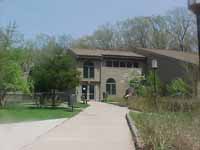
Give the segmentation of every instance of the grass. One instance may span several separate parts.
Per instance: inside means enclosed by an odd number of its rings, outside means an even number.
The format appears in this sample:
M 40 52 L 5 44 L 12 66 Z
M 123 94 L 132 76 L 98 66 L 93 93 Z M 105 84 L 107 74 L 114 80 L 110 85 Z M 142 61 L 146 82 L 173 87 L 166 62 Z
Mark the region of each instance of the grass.
M 162 113 L 137 113 L 131 112 L 130 114 L 140 132 L 141 136 L 144 141 L 146 145 L 147 149 L 160 150 L 199 150 L 200 148 L 200 121 L 199 117 L 200 113 L 199 114 L 187 113 L 174 113 L 170 112 Z
M 72 113 L 71 108 L 54 108 L 56 109 L 50 108 L 41 108 L 33 107 L 21 106 L 11 107 L 3 109 L 0 109 L 0 123 L 8 123 L 19 122 L 28 121 L 45 120 L 54 119 L 65 118 L 69 118 L 74 116 L 80 112 L 85 108 L 89 106 L 88 105 L 82 104 L 77 104 L 73 112 Z
M 145 97 L 133 97 L 132 99 L 126 100 L 118 98 L 111 99 L 107 102 L 130 107 L 128 109 L 140 111 L 138 112 L 129 112 L 136 125 L 146 146 L 146 150 L 200 150 L 200 99 L 184 99 L 180 98 L 160 97 L 157 98 L 158 109 L 155 105 L 154 99 Z

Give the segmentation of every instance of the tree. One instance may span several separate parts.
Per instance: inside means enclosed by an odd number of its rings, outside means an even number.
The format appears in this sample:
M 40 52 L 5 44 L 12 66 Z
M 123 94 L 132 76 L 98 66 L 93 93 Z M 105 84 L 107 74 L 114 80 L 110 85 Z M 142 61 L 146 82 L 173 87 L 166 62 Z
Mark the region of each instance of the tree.
M 190 39 L 190 29 L 192 26 L 193 21 L 194 17 L 189 13 L 189 11 L 184 8 L 178 8 L 174 10 L 169 12 L 168 13 L 166 17 L 167 25 L 167 30 L 169 34 L 170 34 L 172 38 L 171 39 L 171 47 L 178 50 L 183 51 L 187 50 L 188 46 L 190 48 L 192 48 L 185 44 L 190 42 L 187 41 Z
M 27 80 L 23 77 L 23 73 L 21 67 L 16 61 L 12 60 L 10 56 L 7 52 L 2 52 L 1 50 L 0 55 L 0 107 L 4 107 L 6 103 L 5 98 L 7 94 L 7 92 L 14 91 L 18 91 L 27 92 L 28 94 L 29 90 L 29 85 Z
M 80 78 L 79 80 L 80 73 L 76 70 L 75 63 L 76 65 L 75 60 L 73 60 L 71 56 L 62 48 L 61 48 L 54 42 L 52 41 L 46 45 L 49 45 L 44 49 L 41 52 L 37 62 L 32 69 L 31 73 L 31 77 L 34 83 L 34 86 L 35 92 L 47 92 L 51 93 L 52 97 L 52 106 L 55 106 L 55 98 L 56 90 L 63 91 L 69 90 L 70 89 L 74 89 L 79 83 Z
M 111 24 L 107 24 L 100 27 L 90 36 L 85 36 L 79 39 L 74 42 L 73 47 L 78 48 L 87 48 L 104 49 L 111 49 L 115 48 L 114 37 L 114 29 Z
M 5 27 L 1 27 L 0 30 L 0 44 L 1 48 L 8 49 L 14 47 L 20 47 L 18 46 L 22 45 L 23 41 L 24 41 L 23 37 L 24 36 L 17 31 L 17 26 L 16 22 L 11 22 Z
M 24 55 L 25 53 L 24 49 L 20 46 L 23 40 L 16 30 L 16 25 L 15 23 L 11 23 L 5 28 L 0 28 L 0 107 L 4 107 L 6 103 L 6 102 L 5 98 L 8 92 L 18 91 L 25 92 L 29 92 L 29 84 L 27 79 L 24 74 L 23 67 L 22 67 L 25 63 L 24 61 L 26 56 Z
M 161 16 L 152 16 L 154 17 L 149 17 L 150 25 L 150 32 L 149 36 L 150 42 L 150 47 L 152 48 L 163 49 L 167 49 L 169 46 L 169 42 L 170 36 L 168 32 L 167 31 L 167 25 L 165 17 Z

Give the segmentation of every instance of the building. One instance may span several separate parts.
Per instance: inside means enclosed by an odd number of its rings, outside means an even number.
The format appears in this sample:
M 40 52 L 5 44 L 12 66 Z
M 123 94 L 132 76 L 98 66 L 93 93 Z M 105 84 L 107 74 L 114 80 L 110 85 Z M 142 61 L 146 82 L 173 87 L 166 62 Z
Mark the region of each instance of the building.
M 172 50 L 154 49 L 140 48 L 137 48 L 130 50 L 138 54 L 142 54 L 140 55 L 146 56 L 147 59 L 146 63 L 147 61 L 146 68 L 147 66 L 147 71 L 151 69 L 151 63 L 152 59 L 157 59 L 159 65 L 158 74 L 162 82 L 167 83 L 171 82 L 173 80 L 181 77 L 182 78 L 188 78 L 188 72 L 190 76 L 191 75 L 187 67 L 188 65 L 192 65 L 198 69 L 198 61 L 199 59 L 197 54 L 193 53 L 184 52 Z
M 68 51 L 77 61 L 77 68 L 81 73 L 81 85 L 76 89 L 76 93 L 79 101 L 83 95 L 87 100 L 94 100 L 99 101 L 103 99 L 103 96 L 106 92 L 110 96 L 118 97 L 122 97 L 125 95 L 125 91 L 129 88 L 129 81 L 134 75 L 141 76 L 145 71 L 146 61 L 146 57 L 142 55 L 129 51 L 111 50 L 84 49 L 72 49 Z
M 196 96 L 199 95 L 200 97 L 200 86 L 198 78 L 199 78 L 198 71 L 199 58 L 197 54 L 198 53 L 193 53 L 177 51 L 175 50 L 157 49 L 137 48 L 130 50 L 136 53 L 141 55 L 146 56 L 146 68 L 147 68 L 146 72 L 147 72 L 152 69 L 151 68 L 151 63 L 152 59 L 156 59 L 158 61 L 159 67 L 157 71 L 159 77 L 162 83 L 167 84 L 171 82 L 176 79 L 181 78 L 188 82 L 191 86 L 193 90 L 193 94 Z
M 77 68 L 81 73 L 81 86 L 76 89 L 79 101 L 83 95 L 89 100 L 96 100 L 98 101 L 103 99 L 103 93 L 106 93 L 110 96 L 122 97 L 125 95 L 125 91 L 129 88 L 129 81 L 135 76 L 140 75 L 146 75 L 151 69 L 151 63 L 153 59 L 157 59 L 159 66 L 157 71 L 160 79 L 164 84 L 167 84 L 174 80 L 178 78 L 183 78 L 187 80 L 192 84 L 195 95 L 197 95 L 197 92 L 200 93 L 200 86 L 197 85 L 198 79 L 197 73 L 198 67 L 198 55 L 190 53 L 177 51 L 173 50 L 149 49 L 139 48 L 128 50 L 108 50 L 86 49 L 71 49 L 70 52 L 75 59 L 77 60 L 78 64 Z M 193 67 L 188 70 L 188 66 Z

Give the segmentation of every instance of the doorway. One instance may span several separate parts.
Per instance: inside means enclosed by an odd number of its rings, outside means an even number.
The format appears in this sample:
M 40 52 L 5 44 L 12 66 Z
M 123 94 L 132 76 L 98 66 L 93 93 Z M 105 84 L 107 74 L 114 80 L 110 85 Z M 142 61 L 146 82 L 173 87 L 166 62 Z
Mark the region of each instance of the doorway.
M 84 84 L 86 85 L 82 85 L 82 95 L 83 95 L 85 99 L 90 100 L 95 100 L 95 85 L 91 84 L 88 85 Z

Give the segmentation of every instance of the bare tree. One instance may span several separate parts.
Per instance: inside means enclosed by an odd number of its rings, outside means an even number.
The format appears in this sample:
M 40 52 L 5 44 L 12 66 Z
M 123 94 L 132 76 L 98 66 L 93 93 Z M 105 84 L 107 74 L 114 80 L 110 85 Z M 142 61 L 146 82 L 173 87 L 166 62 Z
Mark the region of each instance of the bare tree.
M 168 13 L 166 17 L 167 25 L 167 30 L 169 34 L 170 34 L 172 38 L 171 43 L 171 47 L 176 48 L 179 50 L 184 51 L 185 51 L 187 46 L 185 44 L 186 41 L 188 36 L 189 36 L 189 30 L 193 22 L 193 18 L 189 12 L 184 8 L 178 8 L 174 10 L 169 12 Z

